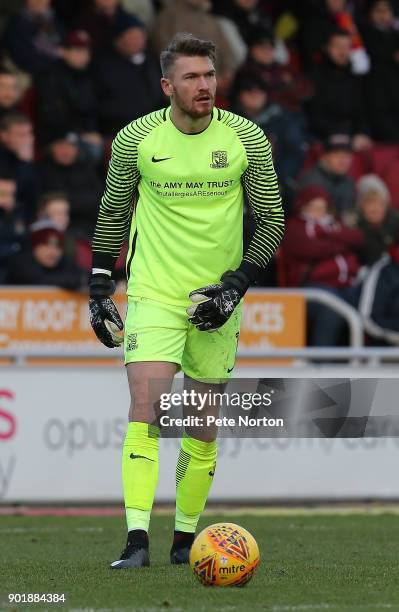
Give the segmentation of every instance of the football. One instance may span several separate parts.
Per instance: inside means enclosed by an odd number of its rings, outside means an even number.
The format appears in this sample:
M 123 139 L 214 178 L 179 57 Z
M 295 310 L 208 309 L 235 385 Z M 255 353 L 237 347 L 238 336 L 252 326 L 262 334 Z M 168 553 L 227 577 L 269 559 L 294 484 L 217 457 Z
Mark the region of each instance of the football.
M 255 539 L 247 530 L 240 526 L 232 523 L 218 523 L 206 527 L 196 538 L 191 548 L 190 555 L 190 566 L 201 583 L 207 586 L 244 586 L 253 576 L 260 560 L 259 550 Z

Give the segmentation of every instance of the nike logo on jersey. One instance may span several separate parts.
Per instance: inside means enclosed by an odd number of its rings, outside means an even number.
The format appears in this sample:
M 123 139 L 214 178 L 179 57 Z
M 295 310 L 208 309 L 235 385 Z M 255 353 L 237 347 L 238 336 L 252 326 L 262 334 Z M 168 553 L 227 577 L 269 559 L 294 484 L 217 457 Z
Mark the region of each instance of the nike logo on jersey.
M 172 159 L 172 157 L 160 158 L 155 158 L 155 156 L 153 156 L 151 161 L 154 163 L 156 163 L 164 161 L 171 159 Z
M 155 461 L 147 457 L 140 455 L 136 455 L 132 453 L 130 455 L 131 460 L 132 459 L 142 458 L 153 462 Z

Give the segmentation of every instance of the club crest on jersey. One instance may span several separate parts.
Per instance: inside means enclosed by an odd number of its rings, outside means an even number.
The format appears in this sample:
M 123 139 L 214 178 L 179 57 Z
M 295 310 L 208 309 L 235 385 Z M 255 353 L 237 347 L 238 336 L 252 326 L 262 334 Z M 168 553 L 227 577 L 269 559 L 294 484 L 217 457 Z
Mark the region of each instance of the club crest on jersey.
M 130 351 L 135 350 L 138 348 L 137 337 L 137 333 L 131 333 L 133 334 L 128 334 L 127 343 L 127 350 Z
M 210 165 L 211 168 L 219 169 L 220 168 L 225 168 L 229 166 L 227 154 L 227 151 L 213 151 L 212 154 L 212 162 Z

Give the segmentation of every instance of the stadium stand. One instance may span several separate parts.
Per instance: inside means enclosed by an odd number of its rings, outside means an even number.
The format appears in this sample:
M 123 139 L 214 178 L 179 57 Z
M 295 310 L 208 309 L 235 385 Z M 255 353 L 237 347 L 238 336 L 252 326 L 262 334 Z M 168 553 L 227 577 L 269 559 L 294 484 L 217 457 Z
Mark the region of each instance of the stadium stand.
M 339 227 L 360 237 L 351 247 L 351 257 L 358 262 L 345 282 L 357 300 L 363 284 L 381 258 L 391 263 L 394 246 L 398 244 L 399 172 L 399 3 L 385 0 L 325 0 L 315 1 L 239 0 L 147 0 L 83 0 L 77 3 L 60 0 L 28 0 L 0 3 L 0 282 L 5 289 L 8 277 L 19 283 L 14 262 L 32 248 L 32 222 L 51 220 L 62 234 L 63 258 L 80 271 L 78 287 L 91 265 L 90 239 L 103 186 L 112 138 L 125 123 L 166 104 L 156 83 L 160 75 L 156 54 L 178 29 L 214 39 L 219 49 L 220 89 L 217 104 L 251 118 L 263 128 L 273 144 L 287 218 L 287 236 L 263 282 L 264 288 L 302 287 L 311 283 L 331 292 L 331 284 L 321 277 L 293 281 L 293 268 L 286 260 L 292 228 L 304 214 L 297 210 L 304 189 L 327 191 L 329 222 L 316 230 L 328 233 Z M 313 271 L 332 267 L 332 276 L 339 278 L 346 255 L 341 242 L 336 253 L 311 253 L 316 240 L 305 231 Z M 251 213 L 246 207 L 244 218 L 244 238 L 247 243 L 251 233 Z M 118 279 L 123 279 L 123 249 L 118 266 Z M 338 331 L 330 344 L 346 343 Z M 308 260 L 296 252 L 299 265 L 306 268 Z M 397 344 L 395 333 L 380 342 Z M 54 285 L 61 286 L 50 273 Z

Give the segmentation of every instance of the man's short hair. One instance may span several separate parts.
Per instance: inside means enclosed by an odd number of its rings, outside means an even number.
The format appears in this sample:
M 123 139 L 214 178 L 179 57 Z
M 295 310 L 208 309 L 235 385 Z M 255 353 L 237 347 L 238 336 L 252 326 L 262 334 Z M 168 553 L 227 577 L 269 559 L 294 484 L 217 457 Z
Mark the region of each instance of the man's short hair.
M 163 76 L 166 77 L 170 72 L 171 68 L 178 57 L 183 56 L 193 57 L 195 56 L 208 57 L 212 62 L 214 64 L 216 60 L 216 49 L 215 45 L 212 41 L 200 39 L 195 37 L 189 33 L 177 33 L 171 41 L 165 50 L 161 52 L 160 57 L 161 68 Z
M 4 115 L 0 121 L 0 131 L 6 131 L 14 125 L 20 125 L 31 124 L 31 120 L 25 115 L 21 113 L 15 112 L 11 112 Z
M 38 201 L 37 210 L 38 213 L 43 212 L 46 208 L 48 204 L 54 201 L 59 200 L 66 201 L 69 205 L 69 200 L 68 196 L 65 192 L 59 191 L 54 191 L 52 192 L 47 192 L 42 195 Z
M 351 35 L 347 30 L 339 28 L 337 28 L 332 30 L 329 34 L 327 41 L 327 45 L 330 43 L 333 38 L 338 37 L 342 37 L 351 38 Z
M 6 67 L 0 65 L 0 76 L 11 76 L 15 78 L 17 78 L 15 73 L 11 72 L 8 68 L 4 68 Z
M 14 173 L 10 170 L 6 168 L 2 168 L 0 171 L 0 181 L 5 182 L 12 182 L 16 183 L 16 178 Z

